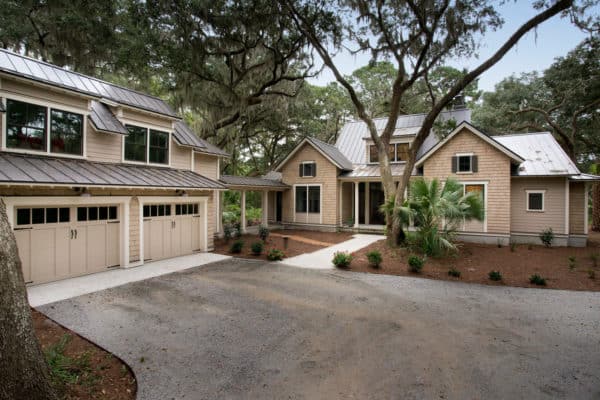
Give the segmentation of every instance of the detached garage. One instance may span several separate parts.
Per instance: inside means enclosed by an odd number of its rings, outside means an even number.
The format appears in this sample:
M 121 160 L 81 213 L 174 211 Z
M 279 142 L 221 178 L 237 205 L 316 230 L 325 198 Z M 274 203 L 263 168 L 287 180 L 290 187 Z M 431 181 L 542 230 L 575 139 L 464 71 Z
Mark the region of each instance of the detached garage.
M 222 184 L 191 171 L 147 166 L 100 163 L 77 160 L 0 153 L 0 195 L 6 206 L 7 215 L 15 234 L 26 284 L 37 284 L 99 272 L 118 267 L 125 268 L 163 259 L 191 254 L 208 250 L 214 227 L 212 209 L 215 190 L 226 190 Z

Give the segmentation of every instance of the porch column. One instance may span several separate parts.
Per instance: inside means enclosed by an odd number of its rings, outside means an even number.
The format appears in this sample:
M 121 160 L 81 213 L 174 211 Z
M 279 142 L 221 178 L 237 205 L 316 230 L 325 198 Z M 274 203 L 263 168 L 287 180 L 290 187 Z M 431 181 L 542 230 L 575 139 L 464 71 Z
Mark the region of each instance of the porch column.
M 359 182 L 354 182 L 355 191 L 354 212 L 355 217 L 354 220 L 354 227 L 358 229 L 359 221 Z
M 262 194 L 262 225 L 266 227 L 268 227 L 268 201 L 269 191 L 263 191 Z
M 222 196 L 220 191 L 215 191 L 214 193 L 215 210 L 216 214 L 215 216 L 216 221 L 215 234 L 219 234 L 223 231 L 221 230 L 222 224 L 222 205 L 221 200 Z
M 365 182 L 365 224 L 368 225 L 370 224 L 370 184 L 369 182 Z
M 241 194 L 241 229 L 242 233 L 246 233 L 246 227 L 247 223 L 246 214 L 246 191 L 242 189 Z

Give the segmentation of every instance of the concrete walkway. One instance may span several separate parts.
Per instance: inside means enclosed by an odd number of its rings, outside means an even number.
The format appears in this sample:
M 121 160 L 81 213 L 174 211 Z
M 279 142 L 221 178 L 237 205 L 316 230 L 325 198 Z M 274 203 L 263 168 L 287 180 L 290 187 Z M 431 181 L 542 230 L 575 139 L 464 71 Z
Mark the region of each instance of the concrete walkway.
M 286 259 L 280 263 L 282 264 L 311 269 L 333 269 L 332 259 L 334 254 L 339 251 L 343 251 L 352 253 L 368 246 L 373 243 L 383 239 L 386 237 L 379 235 L 357 234 L 351 239 L 343 242 L 311 253 L 308 253 Z
M 199 253 L 195 254 L 152 262 L 140 266 L 123 269 L 120 268 L 74 278 L 27 287 L 30 306 L 35 307 L 115 287 L 129 283 L 143 280 L 195 267 L 232 258 L 228 256 L 212 253 Z

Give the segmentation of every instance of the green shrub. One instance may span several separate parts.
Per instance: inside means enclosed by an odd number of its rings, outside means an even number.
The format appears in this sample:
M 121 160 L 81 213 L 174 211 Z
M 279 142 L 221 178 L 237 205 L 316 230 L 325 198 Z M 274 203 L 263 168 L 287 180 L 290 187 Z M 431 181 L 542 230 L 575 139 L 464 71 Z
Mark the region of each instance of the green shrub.
M 598 261 L 599 257 L 598 253 L 594 253 L 590 255 L 590 260 L 592 261 L 592 265 L 595 269 L 598 265 Z
M 258 235 L 263 242 L 265 242 L 267 239 L 270 233 L 269 228 L 263 225 L 259 225 L 258 231 Z
M 595 279 L 596 277 L 595 271 L 591 269 L 588 270 L 588 275 L 589 279 Z
M 353 257 L 350 253 L 346 252 L 335 252 L 332 261 L 333 265 L 337 267 L 338 268 L 348 268 L 350 265 L 353 259 Z
M 230 248 L 230 252 L 234 254 L 238 254 L 241 253 L 244 245 L 244 242 L 241 240 L 237 240 L 233 242 Z
M 529 280 L 529 281 L 532 285 L 533 284 L 540 286 L 545 286 L 546 284 L 546 279 L 537 274 L 532 274 Z
M 408 259 L 408 263 L 410 272 L 416 273 L 420 273 L 423 267 L 425 262 L 423 258 L 416 255 L 410 255 Z
M 267 254 L 267 259 L 270 261 L 282 261 L 285 256 L 284 252 L 280 250 L 276 249 L 271 249 Z
M 262 241 L 258 241 L 251 244 L 251 250 L 253 255 L 257 256 L 261 255 L 263 251 L 264 245 Z
M 242 235 L 242 227 L 241 222 L 238 221 L 233 224 L 234 230 L 234 234 L 236 238 L 240 238 Z
M 511 252 L 515 252 L 516 250 L 516 242 L 511 242 L 510 245 L 510 250 Z
M 379 250 L 373 250 L 368 252 L 367 253 L 366 255 L 369 262 L 369 265 L 374 268 L 379 268 L 381 264 L 382 260 L 382 256 Z
M 493 270 L 491 271 L 490 271 L 488 275 L 490 280 L 495 281 L 500 281 L 502 280 L 502 276 L 500 271 Z
M 450 276 L 459 278 L 461 276 L 461 272 L 454 267 L 453 267 L 449 269 L 448 274 Z
M 568 258 L 569 264 L 569 268 L 572 272 L 575 269 L 576 265 L 576 257 L 572 256 L 569 256 Z
M 551 247 L 553 243 L 554 238 L 554 234 L 552 228 L 547 228 L 541 232 L 539 236 L 542 243 L 547 247 Z
M 223 226 L 223 232 L 225 241 L 228 243 L 230 239 L 231 239 L 233 234 L 234 228 L 231 224 L 228 223 Z

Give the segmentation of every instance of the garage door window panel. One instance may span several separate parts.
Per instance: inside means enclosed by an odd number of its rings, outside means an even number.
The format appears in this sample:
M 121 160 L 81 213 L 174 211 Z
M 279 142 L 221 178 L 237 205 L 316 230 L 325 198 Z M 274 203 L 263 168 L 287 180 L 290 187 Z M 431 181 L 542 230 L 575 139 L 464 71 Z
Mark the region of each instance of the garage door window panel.
M 44 208 L 37 207 L 35 208 L 18 208 L 16 212 L 16 226 L 36 225 L 60 223 L 65 223 L 70 221 L 70 209 L 67 207 L 56 208 L 58 207 Z

